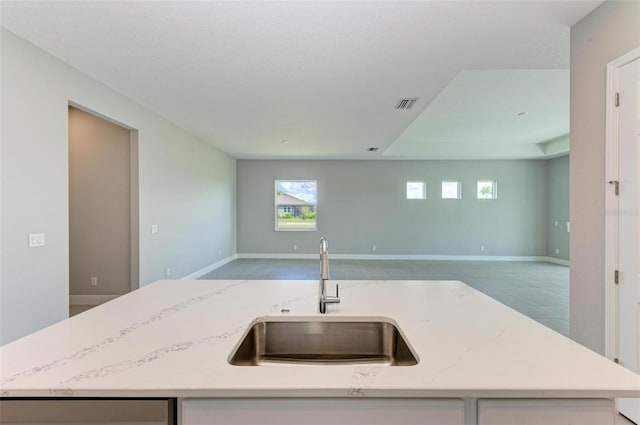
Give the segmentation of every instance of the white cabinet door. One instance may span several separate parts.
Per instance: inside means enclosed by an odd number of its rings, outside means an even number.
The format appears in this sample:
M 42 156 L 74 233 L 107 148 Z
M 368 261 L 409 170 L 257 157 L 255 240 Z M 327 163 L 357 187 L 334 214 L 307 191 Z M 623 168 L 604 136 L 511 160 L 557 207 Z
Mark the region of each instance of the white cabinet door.
M 406 425 L 418 424 L 423 425 L 464 425 L 464 404 L 462 399 L 379 399 L 372 398 L 361 399 L 274 399 L 186 399 L 182 401 L 181 417 L 183 425 L 214 425 L 218 424 L 231 425 L 239 424 L 246 425 L 254 424 L 267 425 L 325 425 L 329 424 Z
M 613 400 L 603 399 L 543 399 L 539 400 L 531 399 L 517 399 L 511 400 L 504 399 L 500 400 L 478 400 L 478 425 L 485 425 L 571 425 L 575 424 L 586 425 L 614 425 L 615 411 Z
M 621 365 L 639 374 L 640 342 L 638 337 L 640 330 L 640 260 L 640 220 L 637 212 L 640 206 L 640 57 L 619 68 L 619 91 L 622 99 L 618 115 L 618 168 L 620 187 L 618 202 L 618 267 L 620 279 L 618 287 L 618 308 L 619 314 L 618 327 L 618 358 Z M 619 411 L 636 422 L 640 421 L 640 399 L 620 399 Z

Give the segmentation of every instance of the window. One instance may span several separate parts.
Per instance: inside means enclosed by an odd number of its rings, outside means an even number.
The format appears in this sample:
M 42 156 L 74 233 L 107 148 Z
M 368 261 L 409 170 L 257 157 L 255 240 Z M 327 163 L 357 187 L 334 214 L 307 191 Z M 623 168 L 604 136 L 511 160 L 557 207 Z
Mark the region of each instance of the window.
M 497 189 L 495 180 L 478 180 L 477 183 L 477 199 L 497 199 Z
M 317 231 L 316 211 L 317 205 L 317 181 L 307 180 L 277 180 L 275 183 L 275 201 L 276 231 Z
M 406 186 L 406 199 L 426 199 L 426 186 L 424 181 L 407 181 Z
M 461 183 L 458 181 L 442 181 L 442 199 L 461 199 Z

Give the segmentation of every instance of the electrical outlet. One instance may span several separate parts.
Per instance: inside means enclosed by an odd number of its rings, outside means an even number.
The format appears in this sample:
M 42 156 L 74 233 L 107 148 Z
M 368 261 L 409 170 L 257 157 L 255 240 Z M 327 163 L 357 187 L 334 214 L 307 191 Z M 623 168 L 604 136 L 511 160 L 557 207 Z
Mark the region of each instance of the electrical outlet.
M 480 249 L 480 251 L 484 252 L 485 250 L 485 246 L 481 246 Z
M 555 254 L 559 254 L 560 252 L 560 250 L 559 249 L 555 249 Z
M 222 256 L 222 251 L 220 248 L 218 254 L 220 256 Z
M 90 282 L 91 282 L 91 286 L 97 286 L 97 281 L 98 281 L 97 277 L 91 277 Z
M 151 233 L 153 234 L 158 233 L 158 225 L 156 224 L 152 224 L 151 227 Z
M 168 268 L 166 270 L 166 276 L 169 277 L 171 276 L 171 270 L 172 269 Z
M 293 246 L 293 250 L 297 250 L 297 246 L 295 243 Z
M 372 251 L 376 251 L 377 248 L 375 244 L 373 245 L 372 246 Z

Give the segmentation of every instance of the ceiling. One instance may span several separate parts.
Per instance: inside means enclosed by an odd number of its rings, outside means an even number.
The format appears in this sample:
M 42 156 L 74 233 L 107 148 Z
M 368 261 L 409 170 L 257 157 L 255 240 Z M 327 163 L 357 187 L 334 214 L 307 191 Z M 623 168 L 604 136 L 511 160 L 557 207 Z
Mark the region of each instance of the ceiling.
M 541 158 L 568 151 L 569 107 L 569 28 L 603 1 L 359 1 L 307 1 L 303 2 L 251 1 L 194 2 L 188 1 L 73 1 L 1 1 L 1 26 L 237 158 L 364 158 L 368 159 L 455 158 Z M 403 97 L 420 98 L 410 110 L 395 110 L 396 103 Z M 381 148 L 376 152 L 367 152 L 370 147 Z

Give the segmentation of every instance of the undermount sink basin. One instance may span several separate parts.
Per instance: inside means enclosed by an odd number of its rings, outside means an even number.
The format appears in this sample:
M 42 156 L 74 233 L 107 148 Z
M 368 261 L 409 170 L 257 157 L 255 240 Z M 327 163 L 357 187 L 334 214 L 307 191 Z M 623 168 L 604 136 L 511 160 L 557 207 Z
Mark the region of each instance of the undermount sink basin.
M 290 364 L 321 364 L 325 365 L 356 364 L 368 364 L 398 366 L 416 365 L 419 360 L 393 320 L 386 318 L 328 317 L 265 317 L 254 320 L 234 349 L 229 359 L 229 364 L 241 366 L 256 366 L 281 363 Z

